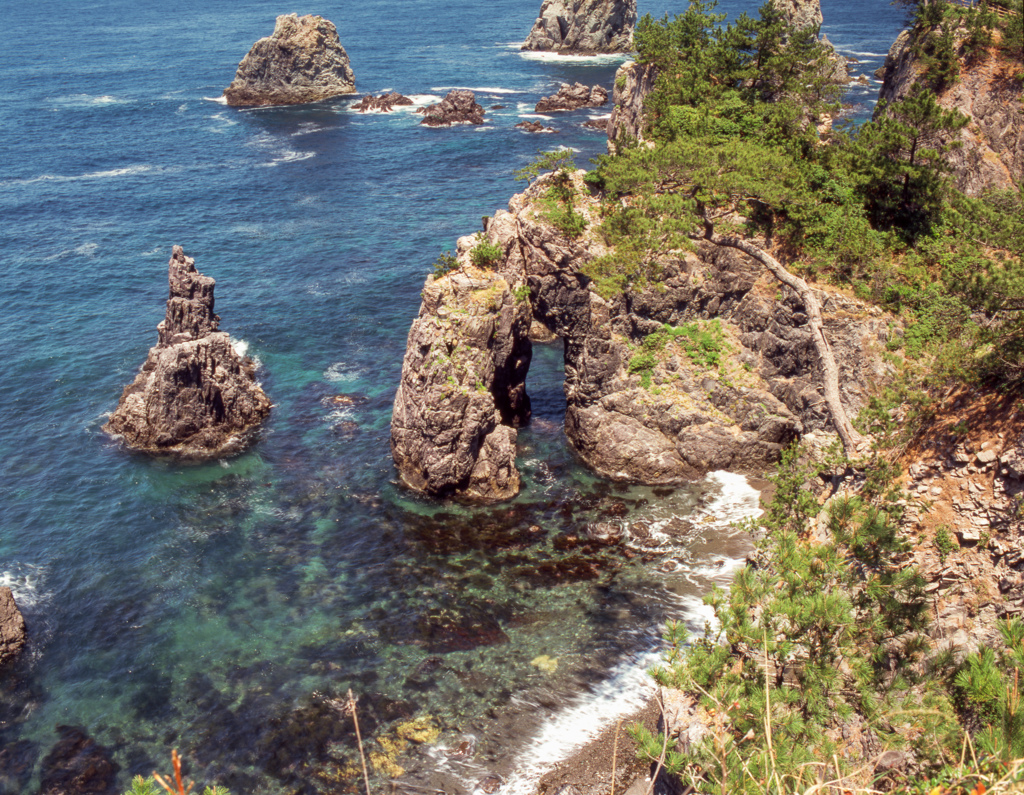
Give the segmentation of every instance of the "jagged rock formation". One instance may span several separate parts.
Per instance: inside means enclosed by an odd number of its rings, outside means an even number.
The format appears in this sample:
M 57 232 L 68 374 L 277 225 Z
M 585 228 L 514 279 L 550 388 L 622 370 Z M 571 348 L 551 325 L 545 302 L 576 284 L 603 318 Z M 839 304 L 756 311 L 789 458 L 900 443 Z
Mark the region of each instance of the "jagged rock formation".
M 565 348 L 566 436 L 586 464 L 605 477 L 654 484 L 680 483 L 717 469 L 764 473 L 789 441 L 811 431 L 830 429 L 830 414 L 820 391 L 819 360 L 799 297 L 777 284 L 761 265 L 735 250 L 704 243 L 698 252 L 667 263 L 659 286 L 605 297 L 586 274 L 587 262 L 607 252 L 596 238 L 567 239 L 546 220 L 538 203 L 549 186 L 543 177 L 490 220 L 484 235 L 504 253 L 492 272 L 472 268 L 467 257 L 474 239 L 460 240 L 460 269 L 439 279 L 428 278 L 419 317 L 413 324 L 394 410 L 392 448 L 400 476 L 410 487 L 431 494 L 495 500 L 516 493 L 515 442 L 517 425 L 526 418 L 525 376 L 530 359 L 530 324 L 540 324 L 564 339 Z M 878 310 L 838 294 L 816 291 L 824 316 L 824 328 L 838 360 L 844 363 L 841 401 L 851 413 L 864 405 L 875 383 L 888 377 L 881 358 L 889 322 Z M 713 328 L 717 322 L 726 356 L 718 369 L 694 361 L 684 348 L 669 340 L 652 351 L 650 360 L 640 361 L 645 339 L 671 327 Z M 576 207 L 592 223 L 599 221 L 596 199 Z M 580 171 L 574 178 L 577 195 L 587 196 Z
M 570 111 L 585 107 L 600 107 L 608 102 L 608 91 L 599 85 L 588 87 L 578 82 L 573 85 L 563 83 L 556 94 L 543 98 L 535 105 L 535 112 L 544 113 L 559 111 Z
M 936 94 L 939 104 L 948 109 L 957 109 L 969 118 L 969 124 L 959 132 L 960 146 L 948 154 L 958 189 L 970 195 L 976 195 L 989 188 L 1005 189 L 1024 185 L 1024 104 L 1020 101 L 1024 95 L 1024 83 L 1015 76 L 1021 72 L 1021 61 L 1015 63 L 993 49 L 986 58 L 976 63 L 961 63 L 959 78 Z M 924 66 L 913 54 L 913 35 L 923 35 L 904 30 L 891 47 L 881 72 L 882 84 L 879 99 L 888 102 L 899 101 L 923 80 Z
M 347 54 L 341 44 L 334 24 L 320 16 L 291 14 L 277 17 L 273 34 L 256 42 L 240 63 L 233 81 L 224 92 L 228 105 L 236 106 L 290 105 L 320 101 L 336 96 L 355 93 L 355 80 Z
M 227 333 L 218 331 L 220 318 L 214 313 L 214 280 L 196 271 L 193 259 L 185 256 L 181 246 L 174 246 L 169 265 L 170 294 L 164 320 L 158 326 L 158 340 L 133 383 L 127 386 L 104 431 L 122 438 L 130 448 L 154 454 L 172 454 L 189 458 L 213 458 L 235 453 L 243 447 L 249 435 L 267 416 L 272 405 L 256 381 L 254 362 L 236 352 Z
M 12 659 L 24 648 L 26 641 L 26 626 L 22 615 L 15 602 L 12 591 L 9 587 L 0 587 L 0 666 Z
M 819 0 L 774 0 L 775 7 L 782 11 L 788 23 L 798 28 L 818 27 L 824 22 Z
M 627 52 L 632 49 L 633 33 L 637 18 L 636 0 L 543 0 L 539 15 L 522 48 L 523 50 L 561 52 L 567 54 L 588 55 Z
M 484 124 L 484 108 L 475 101 L 475 94 L 471 91 L 462 89 L 450 91 L 440 103 L 423 108 L 419 112 L 425 114 L 421 124 L 432 127 L 449 126 L 457 123 Z
M 558 131 L 553 128 L 544 126 L 540 121 L 523 121 L 515 125 L 516 129 L 521 129 L 529 133 L 555 133 Z
M 363 113 L 371 111 L 390 113 L 395 107 L 402 106 L 410 106 L 414 104 L 412 99 L 393 91 L 376 97 L 372 95 L 366 95 L 357 103 L 352 106 L 352 109 Z
M 610 150 L 614 149 L 614 141 L 634 139 L 642 142 L 644 129 L 644 101 L 654 88 L 658 70 L 651 64 L 643 65 L 631 61 L 620 66 L 616 73 L 613 92 L 613 109 L 606 128 L 608 134 Z

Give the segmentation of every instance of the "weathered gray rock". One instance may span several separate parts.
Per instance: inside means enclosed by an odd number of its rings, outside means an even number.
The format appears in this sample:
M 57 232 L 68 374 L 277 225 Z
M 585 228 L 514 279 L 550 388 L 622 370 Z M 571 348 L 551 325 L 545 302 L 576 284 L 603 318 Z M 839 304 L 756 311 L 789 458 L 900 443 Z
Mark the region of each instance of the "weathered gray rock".
M 567 239 L 545 219 L 537 204 L 549 186 L 545 176 L 491 218 L 485 235 L 505 253 L 493 272 L 479 272 L 467 265 L 472 239 L 460 240 L 461 271 L 427 282 L 419 317 L 412 326 L 393 418 L 392 448 L 401 479 L 415 490 L 497 500 L 515 493 L 514 454 L 515 428 L 527 417 L 525 387 L 530 327 L 536 323 L 563 338 L 565 346 L 566 435 L 589 468 L 609 478 L 653 484 L 681 483 L 719 469 L 761 474 L 775 463 L 785 445 L 805 432 L 829 428 L 832 420 L 819 390 L 819 359 L 798 298 L 783 293 L 759 265 L 733 250 L 710 246 L 665 264 L 664 281 L 655 289 L 603 296 L 585 272 L 587 263 L 604 250 L 598 238 Z M 841 400 L 851 414 L 864 405 L 875 385 L 890 376 L 882 360 L 889 322 L 880 312 L 838 294 L 820 292 L 825 328 L 837 359 L 846 365 Z M 705 327 L 716 320 L 727 355 L 720 368 L 695 363 L 682 345 L 668 340 L 656 349 L 655 360 L 640 375 L 635 362 L 646 338 L 668 325 Z M 596 221 L 599 208 L 581 199 L 576 210 Z M 577 196 L 588 195 L 580 171 L 573 178 Z
M 969 118 L 969 124 L 957 134 L 962 146 L 952 149 L 947 155 L 958 189 L 970 195 L 977 195 L 988 189 L 1010 189 L 1024 185 L 1024 105 L 1021 101 L 1024 82 L 1014 77 L 1021 69 L 1020 59 L 1015 63 L 994 51 L 988 59 L 975 64 L 962 62 L 958 79 L 937 94 L 938 103 L 945 108 L 958 110 Z M 921 82 L 924 66 L 914 54 L 914 38 L 919 32 L 903 31 L 891 47 L 882 70 L 882 84 L 879 99 L 891 103 L 903 99 Z
M 449 91 L 447 96 L 439 103 L 423 108 L 419 112 L 425 114 L 421 124 L 432 127 L 450 126 L 457 123 L 484 124 L 484 108 L 476 102 L 474 92 L 463 89 Z
M 127 446 L 145 452 L 201 459 L 219 457 L 238 452 L 269 412 L 271 403 L 255 379 L 255 363 L 236 352 L 227 334 L 219 331 L 219 318 L 214 312 L 214 280 L 199 273 L 179 245 L 174 247 L 169 266 L 170 295 L 164 320 L 158 326 L 158 340 L 133 383 L 127 386 L 104 431 L 121 438 Z
M 570 111 L 586 107 L 599 107 L 605 105 L 608 101 L 608 91 L 599 85 L 589 87 L 577 82 L 573 86 L 563 82 L 556 94 L 543 98 L 535 105 L 535 112 L 542 113 L 561 111 Z
M 798 28 L 818 27 L 824 22 L 819 0 L 773 0 L 774 4 L 785 16 L 788 23 Z
M 637 18 L 636 0 L 544 0 L 537 19 L 523 46 L 522 50 L 559 52 L 569 54 L 588 55 L 627 52 L 632 49 L 633 33 Z
M 228 104 L 234 106 L 290 105 L 320 101 L 337 96 L 355 93 L 355 78 L 346 53 L 341 44 L 334 24 L 320 16 L 288 14 L 277 17 L 273 34 L 256 42 L 240 63 L 233 81 L 224 92 Z
M 0 666 L 12 659 L 24 648 L 27 637 L 26 626 L 22 615 L 15 602 L 12 591 L 9 587 L 0 587 Z
M 644 130 L 644 101 L 654 88 L 658 70 L 652 65 L 642 65 L 632 61 L 624 64 L 617 70 L 614 83 L 612 114 L 607 123 L 607 131 L 609 139 L 609 149 L 613 151 L 615 142 L 633 139 L 642 142 Z

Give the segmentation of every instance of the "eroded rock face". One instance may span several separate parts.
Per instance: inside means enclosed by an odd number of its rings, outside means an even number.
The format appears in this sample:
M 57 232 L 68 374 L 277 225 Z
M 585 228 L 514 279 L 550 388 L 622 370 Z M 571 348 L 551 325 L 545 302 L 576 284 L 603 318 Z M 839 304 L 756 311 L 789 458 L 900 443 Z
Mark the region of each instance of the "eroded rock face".
M 376 97 L 372 95 L 366 95 L 357 103 L 352 106 L 352 109 L 362 113 L 369 112 L 391 112 L 395 107 L 404 106 L 410 106 L 414 104 L 410 98 L 393 91 Z
M 432 127 L 450 126 L 457 123 L 483 124 L 485 109 L 476 102 L 474 92 L 468 90 L 460 89 L 451 91 L 440 103 L 426 107 L 419 111 L 425 115 L 421 124 Z
M 22 615 L 14 599 L 12 591 L 9 587 L 0 587 L 0 667 L 12 659 L 24 648 L 27 639 L 26 626 Z
M 831 427 L 830 416 L 820 393 L 817 354 L 798 298 L 786 294 L 759 265 L 733 250 L 709 246 L 665 265 L 662 282 L 654 289 L 604 295 L 584 272 L 589 261 L 606 252 L 597 238 L 567 239 L 546 220 L 537 203 L 549 187 L 545 176 L 490 219 L 485 236 L 505 254 L 493 271 L 481 272 L 466 264 L 472 238 L 460 241 L 462 269 L 426 284 L 422 307 L 410 335 L 392 427 L 392 449 L 402 479 L 415 490 L 497 500 L 515 493 L 514 454 L 515 430 L 525 412 L 500 409 L 501 401 L 515 395 L 514 405 L 525 405 L 527 354 L 531 323 L 562 336 L 565 346 L 566 435 L 587 466 L 609 478 L 653 484 L 681 483 L 718 469 L 763 474 L 789 442 L 807 432 Z M 851 413 L 864 406 L 873 387 L 889 375 L 882 359 L 889 321 L 877 310 L 838 294 L 819 293 L 828 337 L 844 369 L 842 400 Z M 647 338 L 663 333 L 665 325 L 717 332 L 724 352 L 720 367 L 700 362 L 670 338 L 656 347 L 646 366 L 638 368 Z M 575 207 L 593 223 L 600 221 L 597 200 L 583 199 Z M 588 196 L 580 171 L 573 179 L 578 196 Z M 486 446 L 490 438 L 501 439 L 502 446 Z M 491 485 L 500 470 L 500 489 Z
M 319 101 L 342 95 L 355 93 L 355 78 L 346 53 L 341 44 L 334 24 L 320 16 L 288 14 L 277 17 L 273 34 L 256 42 L 239 65 L 234 80 L 223 93 L 230 106 L 292 105 Z
M 644 101 L 654 88 L 658 70 L 652 65 L 642 65 L 632 61 L 624 64 L 617 70 L 614 83 L 613 98 L 614 106 L 606 127 L 609 139 L 609 149 L 613 150 L 616 141 L 622 141 L 632 139 L 642 142 L 644 129 Z
M 169 265 L 170 294 L 164 320 L 158 326 L 158 340 L 133 383 L 127 386 L 104 431 L 122 438 L 128 447 L 153 454 L 168 454 L 199 459 L 219 457 L 238 452 L 269 412 L 271 403 L 256 381 L 254 362 L 236 352 L 227 334 L 219 331 L 219 318 L 214 312 L 214 280 L 196 271 L 193 259 L 185 256 L 181 247 L 175 245 Z
M 959 189 L 969 195 L 977 195 L 989 188 L 1008 189 L 1024 185 L 1024 106 L 1021 101 L 1024 90 L 1024 82 L 1016 78 L 1022 68 L 1020 62 L 1015 63 L 993 51 L 986 60 L 974 65 L 962 64 L 959 78 L 937 95 L 938 103 L 945 108 L 958 110 L 969 118 L 969 124 L 958 133 L 962 145 L 947 155 Z M 879 98 L 887 102 L 896 102 L 906 97 L 920 80 L 924 67 L 913 54 L 913 39 L 911 31 L 903 31 L 891 47 L 881 74 L 883 82 Z
M 537 19 L 522 47 L 523 50 L 558 52 L 585 55 L 626 52 L 632 49 L 633 33 L 637 18 L 636 0 L 544 0 Z
M 542 98 L 535 107 L 535 112 L 544 113 L 559 111 L 570 111 L 585 107 L 600 107 L 608 102 L 608 91 L 599 85 L 589 87 L 577 82 L 573 86 L 563 82 L 556 94 Z

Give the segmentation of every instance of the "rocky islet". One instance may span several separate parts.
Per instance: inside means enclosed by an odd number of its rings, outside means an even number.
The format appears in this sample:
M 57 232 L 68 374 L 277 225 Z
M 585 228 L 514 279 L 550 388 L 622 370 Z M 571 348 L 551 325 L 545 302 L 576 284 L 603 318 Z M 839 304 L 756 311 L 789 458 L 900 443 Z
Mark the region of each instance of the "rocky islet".
M 228 105 L 241 107 L 303 104 L 355 93 L 355 80 L 348 56 L 340 42 L 336 27 L 322 16 L 289 14 L 277 17 L 273 34 L 257 41 L 239 64 L 234 80 L 223 92 Z
M 535 23 L 521 49 L 532 51 L 545 51 L 576 55 L 590 55 L 628 52 L 632 47 L 633 33 L 637 18 L 636 0 L 544 0 Z
M 11 587 L 0 587 L 0 666 L 4 665 L 15 658 L 25 647 L 27 636 L 26 625 L 23 617 L 15 601 Z
M 158 325 L 158 340 L 134 381 L 125 389 L 104 430 L 122 440 L 130 448 L 152 454 L 171 455 L 194 459 L 215 458 L 239 452 L 269 413 L 271 404 L 256 379 L 254 362 L 236 351 L 227 333 L 218 330 L 220 318 L 214 313 L 214 280 L 196 271 L 193 258 L 186 257 L 181 246 L 175 246 L 168 267 L 169 293 L 164 320 Z

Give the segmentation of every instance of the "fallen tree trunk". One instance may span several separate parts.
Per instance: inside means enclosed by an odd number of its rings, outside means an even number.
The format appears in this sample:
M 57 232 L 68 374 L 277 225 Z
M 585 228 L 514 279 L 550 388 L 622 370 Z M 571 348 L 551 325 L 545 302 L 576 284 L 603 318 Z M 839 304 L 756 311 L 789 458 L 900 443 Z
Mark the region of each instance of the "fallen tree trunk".
M 841 439 L 846 455 L 852 458 L 867 441 L 853 426 L 841 402 L 839 383 L 839 370 L 824 331 L 820 305 L 813 292 L 804 280 L 791 273 L 776 259 L 758 246 L 738 236 L 725 236 L 716 234 L 710 221 L 704 220 L 705 233 L 703 238 L 716 245 L 737 249 L 763 264 L 775 278 L 796 292 L 803 303 L 813 341 L 821 363 L 824 397 L 834 425 Z

